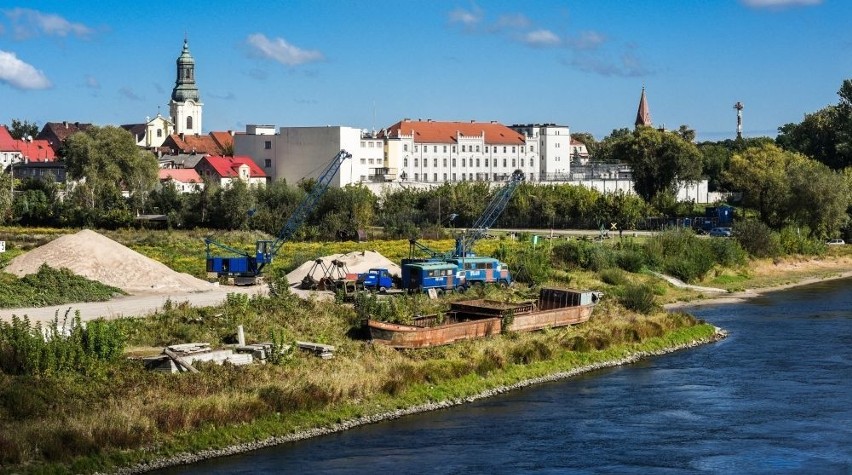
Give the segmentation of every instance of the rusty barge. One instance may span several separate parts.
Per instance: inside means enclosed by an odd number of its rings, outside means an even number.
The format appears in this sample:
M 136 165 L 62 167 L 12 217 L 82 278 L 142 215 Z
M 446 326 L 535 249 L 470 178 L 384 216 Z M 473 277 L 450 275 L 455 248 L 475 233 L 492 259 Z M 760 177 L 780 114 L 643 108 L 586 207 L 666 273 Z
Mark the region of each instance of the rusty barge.
M 401 349 L 421 348 L 448 344 L 461 340 L 481 338 L 502 333 L 506 330 L 525 332 L 577 324 L 587 321 L 601 296 L 601 292 L 548 288 L 540 290 L 538 300 L 515 303 L 506 303 L 484 299 L 453 302 L 449 311 L 442 315 L 415 316 L 413 324 L 399 324 L 368 320 L 367 325 L 373 342 Z

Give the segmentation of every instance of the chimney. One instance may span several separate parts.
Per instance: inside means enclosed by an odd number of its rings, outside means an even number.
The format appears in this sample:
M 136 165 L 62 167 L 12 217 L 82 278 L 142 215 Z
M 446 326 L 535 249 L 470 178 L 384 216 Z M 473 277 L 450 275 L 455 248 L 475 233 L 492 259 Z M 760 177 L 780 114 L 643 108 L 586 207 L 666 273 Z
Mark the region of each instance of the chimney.
M 473 119 L 469 121 L 471 122 L 469 123 L 475 123 L 475 120 Z
M 67 130 L 68 126 L 68 122 L 67 121 L 63 121 L 63 125 Z

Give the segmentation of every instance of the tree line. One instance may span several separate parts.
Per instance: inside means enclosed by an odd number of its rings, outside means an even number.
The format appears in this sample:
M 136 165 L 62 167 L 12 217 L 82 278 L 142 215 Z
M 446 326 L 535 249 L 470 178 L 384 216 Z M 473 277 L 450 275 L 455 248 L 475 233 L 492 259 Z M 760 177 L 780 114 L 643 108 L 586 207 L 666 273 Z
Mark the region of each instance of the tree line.
M 520 185 L 495 226 L 518 228 L 598 228 L 616 223 L 619 229 L 637 228 L 649 216 L 673 217 L 701 214 L 693 203 L 680 203 L 675 199 L 677 183 L 708 179 L 710 190 L 742 192 L 741 216 L 750 216 L 776 231 L 792 225 L 817 239 L 849 232 L 852 207 L 852 80 L 845 80 L 838 91 L 839 103 L 804 116 L 802 123 L 782 125 L 775 140 L 767 137 L 694 143 L 695 132 L 685 125 L 672 132 L 650 127 L 616 130 L 599 142 L 590 134 L 576 133 L 572 136 L 586 142 L 595 161 L 628 163 L 632 168 L 636 194 L 603 194 L 580 186 L 524 183 Z M 115 127 L 96 127 L 68 138 L 61 159 L 65 161 L 69 178 L 78 182 L 71 190 L 51 181 L 29 180 L 13 183 L 9 174 L 0 175 L 0 222 L 24 225 L 118 227 L 133 226 L 139 214 L 165 215 L 168 226 L 177 228 L 254 229 L 276 235 L 315 182 L 309 180 L 297 183 L 275 182 L 256 189 L 240 182 L 224 188 L 210 182 L 195 192 L 181 193 L 171 185 L 157 181 L 157 162 L 152 153 L 137 149 L 129 132 Z M 475 222 L 499 186 L 482 182 L 447 183 L 431 189 L 398 188 L 377 197 L 360 184 L 329 189 L 298 235 L 305 239 L 352 238 L 359 229 L 380 225 L 389 237 L 414 237 L 450 227 L 468 227 Z M 16 133 L 22 133 L 28 123 L 15 121 Z

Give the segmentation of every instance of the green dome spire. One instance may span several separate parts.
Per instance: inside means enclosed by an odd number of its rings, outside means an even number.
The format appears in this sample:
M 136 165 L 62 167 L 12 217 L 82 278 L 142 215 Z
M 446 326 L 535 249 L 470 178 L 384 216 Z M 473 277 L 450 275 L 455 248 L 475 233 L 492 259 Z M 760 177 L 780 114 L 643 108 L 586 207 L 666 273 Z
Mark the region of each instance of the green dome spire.
M 195 79 L 194 69 L 195 63 L 188 46 L 188 40 L 185 38 L 182 52 L 176 61 L 177 69 L 177 76 L 175 86 L 172 93 L 172 100 L 178 102 L 185 102 L 189 100 L 199 102 L 199 94 Z

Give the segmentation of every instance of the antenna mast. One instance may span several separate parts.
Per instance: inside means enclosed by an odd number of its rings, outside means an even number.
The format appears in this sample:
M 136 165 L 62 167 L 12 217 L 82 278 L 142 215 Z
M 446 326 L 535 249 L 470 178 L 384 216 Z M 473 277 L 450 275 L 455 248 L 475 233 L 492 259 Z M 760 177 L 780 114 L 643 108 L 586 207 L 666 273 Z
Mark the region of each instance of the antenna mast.
M 737 111 L 737 139 L 740 140 L 742 139 L 742 111 L 744 107 L 742 103 L 738 101 L 734 106 Z

